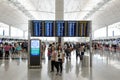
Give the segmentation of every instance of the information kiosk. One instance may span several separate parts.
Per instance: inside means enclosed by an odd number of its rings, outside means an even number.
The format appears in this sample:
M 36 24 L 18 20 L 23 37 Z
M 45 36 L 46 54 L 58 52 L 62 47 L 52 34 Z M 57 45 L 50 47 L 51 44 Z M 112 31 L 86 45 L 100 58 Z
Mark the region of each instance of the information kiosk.
M 30 57 L 29 61 L 30 59 L 29 67 L 32 68 L 40 68 L 41 67 L 40 63 L 41 59 L 41 55 L 40 57 L 41 53 L 41 41 L 38 39 L 31 39 L 30 42 Z

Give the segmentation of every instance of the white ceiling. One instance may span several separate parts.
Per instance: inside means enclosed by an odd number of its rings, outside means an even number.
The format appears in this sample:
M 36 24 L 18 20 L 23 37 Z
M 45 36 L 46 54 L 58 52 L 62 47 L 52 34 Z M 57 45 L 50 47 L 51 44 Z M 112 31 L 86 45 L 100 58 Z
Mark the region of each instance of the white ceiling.
M 97 30 L 96 29 L 104 27 L 115 23 L 120 22 L 120 0 L 112 0 L 109 2 L 104 6 L 99 9 L 102 11 L 97 11 L 88 19 L 92 20 L 93 24 L 93 30 Z
M 119 22 L 120 20 L 119 13 L 120 15 L 120 6 L 119 8 L 120 1 L 118 0 L 64 0 L 64 20 L 87 20 L 92 20 L 93 24 L 92 23 L 93 29 L 94 30 L 95 30 L 101 27 L 104 27 L 110 24 L 112 24 L 116 22 Z M 55 20 L 55 0 L 0 0 L 0 21 L 15 27 L 17 27 L 23 30 L 28 30 L 28 20 L 32 19 L 47 20 Z M 19 7 L 22 5 L 23 8 Z
M 13 6 L 3 1 L 3 2 L 0 0 L 1 1 L 0 4 L 0 21 L 15 27 L 18 27 L 24 30 L 28 29 L 27 28 L 27 24 L 28 22 L 27 23 L 28 18 L 29 17 L 27 17 L 21 12 L 17 10 L 18 9 Z M 23 29 L 23 27 L 24 27 L 24 28 Z

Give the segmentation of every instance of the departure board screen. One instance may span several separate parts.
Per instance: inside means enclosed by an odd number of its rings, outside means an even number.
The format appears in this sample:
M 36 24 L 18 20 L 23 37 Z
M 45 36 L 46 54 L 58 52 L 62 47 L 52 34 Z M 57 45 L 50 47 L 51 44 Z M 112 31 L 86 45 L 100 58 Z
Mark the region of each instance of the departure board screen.
M 45 21 L 45 25 L 44 29 L 45 27 L 44 31 L 45 29 L 44 33 L 45 32 L 44 36 L 49 37 L 53 37 L 54 35 L 54 27 L 53 23 L 54 25 L 53 21 Z
M 40 21 L 33 21 L 33 29 L 32 27 L 33 31 L 32 33 L 34 33 L 31 35 L 36 36 L 42 36 L 42 22 Z
M 79 21 L 78 24 L 78 36 L 81 37 L 88 37 L 89 35 L 89 27 L 91 26 L 88 25 L 88 21 Z
M 36 37 L 89 37 L 90 30 L 91 28 L 90 29 L 91 25 L 91 21 L 73 21 L 75 20 L 71 21 L 67 21 L 59 20 L 55 21 L 49 20 L 41 21 L 43 20 L 33 20 L 29 22 L 30 26 L 31 31 L 30 29 L 31 36 Z
M 55 28 L 56 32 L 56 36 L 60 37 L 64 37 L 65 35 L 65 25 L 64 21 L 56 21 L 56 27 L 55 25 L 56 29 Z
M 70 21 L 68 22 L 67 31 L 67 36 L 72 37 L 76 36 L 76 22 L 74 21 Z

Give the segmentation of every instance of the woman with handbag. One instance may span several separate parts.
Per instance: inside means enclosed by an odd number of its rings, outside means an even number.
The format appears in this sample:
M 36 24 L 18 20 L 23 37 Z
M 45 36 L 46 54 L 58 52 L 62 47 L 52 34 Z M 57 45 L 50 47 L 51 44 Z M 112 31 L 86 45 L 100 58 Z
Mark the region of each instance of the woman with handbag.
M 55 75 L 58 75 L 59 74 L 59 70 L 60 71 L 60 75 L 62 75 L 63 65 L 62 67 L 64 60 L 64 53 L 60 45 L 58 45 L 56 57 L 56 64 L 57 74 Z

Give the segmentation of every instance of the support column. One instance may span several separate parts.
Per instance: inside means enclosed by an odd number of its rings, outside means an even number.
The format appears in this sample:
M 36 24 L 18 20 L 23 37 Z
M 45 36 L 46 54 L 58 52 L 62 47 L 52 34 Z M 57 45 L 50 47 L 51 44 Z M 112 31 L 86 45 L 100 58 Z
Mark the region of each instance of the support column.
M 106 28 L 106 36 L 108 39 L 108 25 Z
M 23 38 L 25 38 L 25 31 L 23 31 Z
M 56 1 L 55 4 L 55 20 L 63 20 L 64 18 L 64 0 L 54 0 Z
M 9 24 L 9 37 L 11 37 L 11 26 Z
M 90 22 L 89 26 L 90 24 L 90 34 L 89 32 L 90 40 L 90 67 L 92 67 L 92 52 L 93 54 L 92 49 L 92 23 Z
M 64 20 L 64 0 L 55 0 L 55 20 Z M 56 37 L 55 40 L 56 38 L 56 42 L 61 43 L 62 46 L 64 42 L 63 40 L 65 40 L 61 37 Z

